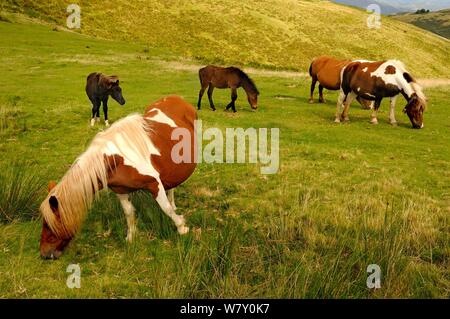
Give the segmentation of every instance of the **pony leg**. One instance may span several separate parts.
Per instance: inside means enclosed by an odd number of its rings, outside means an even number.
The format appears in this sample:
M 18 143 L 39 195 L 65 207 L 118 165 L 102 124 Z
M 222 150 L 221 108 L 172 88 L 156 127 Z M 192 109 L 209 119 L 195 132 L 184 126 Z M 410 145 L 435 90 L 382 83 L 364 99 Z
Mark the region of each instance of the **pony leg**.
M 335 123 L 339 123 L 341 122 L 340 117 L 340 110 L 346 97 L 346 95 L 341 88 L 340 94 L 337 101 L 336 110 L 335 119 Z
M 315 87 L 317 80 L 317 78 L 313 77 L 312 80 L 310 92 L 310 96 L 309 103 L 314 103 L 314 98 L 313 98 Z
M 390 124 L 394 126 L 398 124 L 397 123 L 395 116 L 395 107 L 396 101 L 398 96 L 395 96 L 390 98 L 390 113 L 389 118 L 390 120 Z
M 174 210 L 177 210 L 177 208 L 175 204 L 174 190 L 173 188 L 168 191 L 167 192 L 167 196 Z
M 103 109 L 105 122 L 105 126 L 109 127 L 108 114 L 108 106 L 107 104 L 108 98 L 105 98 L 103 101 Z
M 187 234 L 185 233 L 189 232 L 189 228 L 185 225 L 185 220 L 183 216 L 181 215 L 177 215 L 174 208 L 171 204 L 167 196 L 163 186 L 161 182 L 159 180 L 158 182 L 158 192 L 156 198 L 156 200 L 159 205 L 165 214 L 171 218 L 175 224 L 180 235 Z
M 214 89 L 214 86 L 211 84 L 210 83 L 208 90 L 208 97 L 211 109 L 214 111 L 216 110 L 216 109 L 213 102 L 212 98 L 212 94 Z
M 203 84 L 199 92 L 199 96 L 197 106 L 198 110 L 202 109 L 201 108 L 201 102 L 205 89 L 206 91 L 206 86 L 203 86 Z
M 235 102 L 237 99 L 237 89 L 235 88 L 231 88 L 231 102 L 227 105 L 226 109 L 232 108 L 233 112 L 236 112 L 235 103 Z
M 341 115 L 341 120 L 348 121 L 349 121 L 348 113 L 349 111 L 350 106 L 353 100 L 355 99 L 356 95 L 354 92 L 350 92 L 346 97 L 344 103 L 344 109 Z
M 319 86 L 319 103 L 325 103 L 325 101 L 323 95 L 323 87 L 320 83 Z
M 101 103 L 102 102 L 96 99 L 92 101 L 93 106 L 92 111 L 92 115 L 91 124 L 92 128 L 94 126 L 96 121 L 96 116 L 98 119 L 99 115 L 99 111 Z
M 129 195 L 127 194 L 117 194 L 118 197 L 124 211 L 126 217 L 128 228 L 127 233 L 126 240 L 131 243 L 135 237 L 136 229 L 135 209 L 130 200 L 129 199 Z
M 378 100 L 375 100 L 373 111 L 371 117 L 371 123 L 374 124 L 378 124 L 377 115 L 377 113 L 381 103 L 381 99 L 376 99 Z

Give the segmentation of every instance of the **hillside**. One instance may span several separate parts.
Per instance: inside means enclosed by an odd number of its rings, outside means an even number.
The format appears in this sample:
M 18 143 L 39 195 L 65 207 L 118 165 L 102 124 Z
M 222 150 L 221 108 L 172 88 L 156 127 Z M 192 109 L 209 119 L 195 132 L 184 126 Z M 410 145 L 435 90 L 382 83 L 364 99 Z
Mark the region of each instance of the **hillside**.
M 373 59 L 397 58 L 403 60 L 418 77 L 443 76 L 450 77 L 450 63 L 448 57 L 450 43 L 429 33 L 387 17 L 383 17 L 381 30 L 367 29 L 367 16 L 365 11 L 324 1 L 270 0 L 251 0 L 247 1 L 233 0 L 211 3 L 205 0 L 171 1 L 163 0 L 135 1 L 118 0 L 105 2 L 96 0 L 81 3 L 82 17 L 82 27 L 77 32 L 102 38 L 128 40 L 145 43 L 151 48 L 163 48 L 179 56 L 197 59 L 203 62 L 260 66 L 304 71 L 313 57 L 324 54 L 334 55 L 342 58 L 347 57 Z M 73 1 L 53 0 L 42 2 L 23 0 L 5 0 L 2 11 L 18 11 L 64 27 L 66 19 L 66 6 Z
M 417 14 L 411 13 L 392 16 L 394 18 L 404 22 L 410 23 L 419 27 L 427 30 L 449 39 L 450 39 L 450 9 L 435 12 L 431 12 L 426 14 Z

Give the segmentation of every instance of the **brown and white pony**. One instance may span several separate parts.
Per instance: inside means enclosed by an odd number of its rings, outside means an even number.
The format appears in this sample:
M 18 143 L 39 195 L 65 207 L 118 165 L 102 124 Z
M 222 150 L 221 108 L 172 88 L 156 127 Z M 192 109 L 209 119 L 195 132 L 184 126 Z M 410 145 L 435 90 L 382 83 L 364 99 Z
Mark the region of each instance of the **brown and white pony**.
M 396 126 L 395 111 L 395 104 L 398 94 L 402 94 L 407 101 L 407 104 L 403 111 L 407 114 L 412 124 L 413 128 L 421 128 L 424 126 L 423 121 L 423 113 L 426 107 L 426 98 L 420 86 L 408 72 L 402 62 L 394 60 L 376 62 L 356 61 L 349 64 L 342 70 L 341 77 L 341 91 L 338 99 L 335 122 L 345 121 L 349 120 L 348 113 L 350 104 L 355 97 L 361 97 L 365 99 L 374 101 L 374 108 L 371 123 L 378 124 L 377 113 L 383 98 L 390 97 L 390 123 Z M 342 106 L 344 107 L 342 114 L 339 114 Z
M 171 96 L 162 99 L 147 107 L 144 115 L 134 114 L 117 121 L 107 130 L 96 135 L 89 147 L 75 162 L 57 185 L 49 185 L 50 192 L 39 208 L 44 218 L 40 244 L 40 255 L 45 258 L 58 258 L 79 229 L 93 201 L 100 190 L 107 187 L 116 193 L 125 213 L 128 227 L 126 239 L 131 243 L 136 231 L 135 210 L 129 198 L 129 193 L 138 190 L 146 190 L 150 192 L 163 211 L 173 220 L 180 234 L 184 234 L 189 231 L 183 216 L 175 213 L 176 208 L 174 202 L 173 189 L 185 181 L 195 171 L 195 159 L 187 163 L 172 159 L 172 149 L 179 141 L 172 139 L 172 132 L 179 128 L 190 133 L 191 140 L 183 141 L 190 144 L 192 154 L 194 154 L 194 121 L 197 117 L 194 107 L 179 97 Z
M 309 72 L 312 79 L 309 103 L 314 103 L 314 93 L 315 87 L 317 82 L 319 82 L 319 103 L 324 103 L 323 90 L 325 88 L 329 90 L 339 90 L 341 86 L 341 73 L 343 68 L 353 61 L 349 60 L 339 60 L 335 58 L 328 56 L 321 56 L 314 59 L 310 65 Z M 373 102 L 357 97 L 358 102 L 365 108 L 369 109 L 373 107 Z
M 232 108 L 233 112 L 236 112 L 235 103 L 237 99 L 237 88 L 242 87 L 245 91 L 250 105 L 255 111 L 257 108 L 257 101 L 259 92 L 253 80 L 244 72 L 238 68 L 234 67 L 229 67 L 225 68 L 212 65 L 205 66 L 199 70 L 199 76 L 201 87 L 199 94 L 198 102 L 197 106 L 200 111 L 201 107 L 201 101 L 205 90 L 208 86 L 208 97 L 211 109 L 215 112 L 215 107 L 212 99 L 212 95 L 214 88 L 218 88 L 222 89 L 229 88 L 231 89 L 231 102 L 226 106 L 226 110 Z

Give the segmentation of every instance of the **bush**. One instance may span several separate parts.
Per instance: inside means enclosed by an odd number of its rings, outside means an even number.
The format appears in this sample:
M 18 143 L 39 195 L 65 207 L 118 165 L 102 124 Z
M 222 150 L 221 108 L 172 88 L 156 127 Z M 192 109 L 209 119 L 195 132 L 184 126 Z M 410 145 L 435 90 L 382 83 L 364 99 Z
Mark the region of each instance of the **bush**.
M 29 220 L 38 215 L 39 202 L 44 189 L 45 191 L 44 184 L 32 171 L 36 171 L 35 167 L 27 167 L 26 163 L 13 163 L 5 169 L 0 170 L 0 223 L 9 223 L 18 220 Z

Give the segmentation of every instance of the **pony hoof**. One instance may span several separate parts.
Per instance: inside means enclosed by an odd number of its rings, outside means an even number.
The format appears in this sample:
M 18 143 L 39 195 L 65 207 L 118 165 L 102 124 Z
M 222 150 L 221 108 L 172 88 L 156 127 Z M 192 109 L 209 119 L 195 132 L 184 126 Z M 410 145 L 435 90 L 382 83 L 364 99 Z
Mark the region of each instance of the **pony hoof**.
M 107 119 L 105 122 L 105 126 L 108 127 L 110 126 L 109 122 Z
M 347 117 L 346 117 L 342 120 L 345 122 L 349 122 L 351 120 Z
M 189 231 L 189 227 L 183 225 L 183 226 L 178 227 L 178 232 L 180 235 L 184 235 L 188 233 Z
M 323 103 L 322 104 L 326 102 L 324 101 L 326 100 L 323 99 L 319 100 L 319 103 Z
M 314 99 L 309 99 L 308 102 L 310 104 L 314 104 Z
M 377 125 L 378 124 L 378 120 L 376 119 L 372 119 L 370 123 L 374 125 Z
M 397 126 L 397 122 L 390 122 L 391 125 L 395 127 Z
M 341 120 L 338 118 L 336 118 L 334 122 L 337 123 L 341 123 Z
M 93 118 L 92 118 L 90 123 L 91 127 L 94 127 L 96 120 Z

